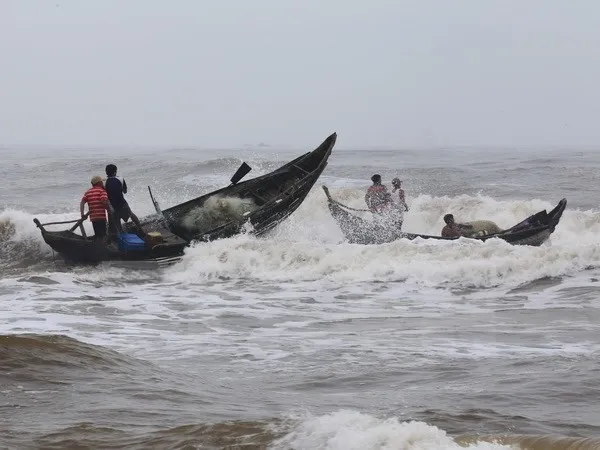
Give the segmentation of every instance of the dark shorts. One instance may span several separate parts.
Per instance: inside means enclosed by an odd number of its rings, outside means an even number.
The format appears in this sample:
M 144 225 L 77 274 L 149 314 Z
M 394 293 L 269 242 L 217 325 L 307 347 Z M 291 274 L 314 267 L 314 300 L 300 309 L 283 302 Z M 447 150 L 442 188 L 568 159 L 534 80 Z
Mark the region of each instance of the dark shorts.
M 124 222 L 128 221 L 131 215 L 131 211 L 128 204 L 126 203 L 118 209 L 114 209 L 114 216 L 116 220 L 123 220 Z
M 95 238 L 103 238 L 107 236 L 107 224 L 106 220 L 98 220 L 92 222 L 93 230 L 94 228 Z

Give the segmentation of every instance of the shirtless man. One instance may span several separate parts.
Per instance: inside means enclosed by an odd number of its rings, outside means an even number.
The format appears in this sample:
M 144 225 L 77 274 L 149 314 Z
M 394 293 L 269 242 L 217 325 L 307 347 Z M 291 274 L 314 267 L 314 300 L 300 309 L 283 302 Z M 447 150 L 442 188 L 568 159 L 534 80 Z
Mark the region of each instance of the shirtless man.
M 444 237 L 454 237 L 463 236 L 469 233 L 468 231 L 474 227 L 471 225 L 465 225 L 456 223 L 452 214 L 446 214 L 444 217 L 444 221 L 447 225 L 442 229 L 441 236 Z
M 373 185 L 369 187 L 365 196 L 365 201 L 368 207 L 371 212 L 381 214 L 388 211 L 391 205 L 391 195 L 387 190 L 386 186 L 382 184 L 382 180 L 380 174 L 374 174 L 371 178 Z

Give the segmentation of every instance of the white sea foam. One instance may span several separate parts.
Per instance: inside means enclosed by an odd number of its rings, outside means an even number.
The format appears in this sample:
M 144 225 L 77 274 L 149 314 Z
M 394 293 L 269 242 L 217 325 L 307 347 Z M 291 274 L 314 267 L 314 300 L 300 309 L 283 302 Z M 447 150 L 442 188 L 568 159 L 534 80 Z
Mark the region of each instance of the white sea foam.
M 340 410 L 330 414 L 319 416 L 307 416 L 303 418 L 296 418 L 297 424 L 293 430 L 272 444 L 270 448 L 274 449 L 317 450 L 380 450 L 391 449 L 414 450 L 431 450 L 472 449 L 489 450 L 514 449 L 518 447 L 484 442 L 479 442 L 466 446 L 459 444 L 443 430 L 423 422 L 413 421 L 404 422 L 394 417 L 383 419 L 355 411 L 345 410 Z
M 75 221 L 81 217 L 76 213 L 50 214 L 42 214 L 34 215 L 22 211 L 11 209 L 0 211 L 0 222 L 4 226 L 11 224 L 15 231 L 9 236 L 13 241 L 24 240 L 38 237 L 41 242 L 41 233 L 33 221 L 34 217 L 38 219 L 42 224 L 48 222 Z M 61 225 L 50 225 L 47 229 L 52 231 L 70 228 L 74 224 L 65 224 Z M 83 223 L 86 231 L 93 233 L 93 229 L 89 220 Z
M 2 298 L 3 317 L 7 320 L 0 331 L 65 332 L 85 340 L 108 344 L 165 359 L 179 354 L 230 357 L 238 364 L 261 364 L 273 370 L 283 370 L 286 356 L 300 352 L 308 356 L 326 350 L 343 352 L 352 344 L 357 362 L 385 361 L 389 364 L 405 364 L 411 352 L 423 352 L 429 358 L 519 358 L 525 355 L 591 355 L 598 347 L 585 341 L 575 345 L 560 341 L 543 346 L 487 341 L 473 346 L 468 337 L 451 339 L 435 337 L 436 322 L 421 324 L 418 329 L 405 328 L 403 320 L 436 320 L 448 314 L 458 320 L 461 314 L 486 316 L 491 310 L 544 309 L 559 301 L 562 306 L 578 307 L 578 298 L 560 299 L 559 287 L 544 288 L 542 293 L 505 295 L 514 287 L 543 277 L 573 275 L 574 284 L 588 266 L 600 265 L 600 215 L 593 211 L 567 211 L 549 242 L 538 248 L 512 246 L 496 239 L 484 243 L 462 239 L 457 242 L 401 241 L 375 246 L 343 244 L 341 233 L 327 211 L 324 194 L 314 191 L 300 209 L 270 235 L 260 239 L 247 235 L 199 244 L 187 250 L 184 261 L 160 273 L 126 271 L 105 266 L 78 269 L 62 273 L 41 273 L 49 282 L 3 279 L 8 294 Z M 408 201 L 411 209 L 406 218 L 413 229 L 432 233 L 441 226 L 441 216 L 450 211 L 463 220 L 490 218 L 501 226 L 510 226 L 533 213 L 553 205 L 537 200 L 526 202 L 499 202 L 486 197 L 434 198 L 423 196 Z M 34 240 L 47 249 L 29 214 L 6 210 L 0 217 L 16 225 L 12 240 Z M 360 339 L 350 337 L 338 338 L 323 329 L 324 321 L 344 333 L 346 322 L 366 319 L 379 323 L 373 330 L 361 328 Z M 342 190 L 332 194 L 359 208 L 362 191 Z M 261 324 L 240 340 L 237 322 Z M 445 287 L 464 289 L 472 286 L 488 288 L 467 295 L 455 294 Z M 66 220 L 73 217 L 69 214 L 41 216 L 42 221 Z M 389 347 L 390 340 L 404 342 L 401 349 Z M 99 306 L 114 310 L 114 314 L 95 312 Z M 165 353 L 159 342 L 165 343 L 172 351 Z M 93 336 L 86 331 L 86 326 L 95 326 Z M 164 321 L 179 324 L 167 326 Z
M 598 284 L 600 260 L 600 213 L 578 210 L 570 203 L 555 233 L 541 248 L 513 247 L 502 241 L 475 242 L 463 239 L 456 242 L 400 241 L 378 246 L 348 245 L 327 209 L 326 196 L 316 185 L 300 209 L 261 240 L 248 235 L 192 246 L 182 262 L 165 271 L 134 271 L 106 265 L 74 268 L 52 263 L 51 252 L 29 214 L 16 210 L 0 212 L 0 220 L 13 230 L 0 236 L 0 256 L 34 262 L 30 269 L 10 264 L 0 282 L 0 334 L 27 333 L 62 334 L 146 360 L 179 374 L 181 381 L 215 400 L 214 413 L 244 419 L 305 407 L 315 414 L 292 418 L 275 448 L 369 448 L 458 449 L 463 442 L 430 424 L 405 420 L 428 409 L 447 412 L 453 420 L 452 429 L 470 430 L 470 408 L 489 410 L 501 415 L 478 423 L 476 432 L 502 427 L 551 428 L 568 431 L 573 410 L 582 424 L 594 424 L 595 411 L 588 387 L 593 383 L 593 362 L 600 349 L 597 339 Z M 518 164 L 504 161 L 501 186 L 487 190 L 485 170 L 453 172 L 451 157 L 423 165 L 393 153 L 367 163 L 401 165 L 413 178 L 406 183 L 410 211 L 405 215 L 404 230 L 439 235 L 444 214 L 452 212 L 459 221 L 490 220 L 505 228 L 540 210 L 553 208 L 559 198 L 547 197 L 547 192 L 562 192 L 568 187 L 569 197 L 583 205 L 594 205 L 593 182 L 598 177 L 558 179 L 554 171 L 503 178 Z M 197 152 L 192 152 L 151 183 L 163 209 L 220 187 L 237 167 L 238 161 L 224 162 L 228 169 L 188 165 Z M 320 180 L 328 185 L 335 198 L 355 208 L 364 208 L 365 181 L 373 171 L 362 167 L 366 154 L 357 152 L 351 165 L 342 165 L 348 153 L 340 152 Z M 26 189 L 8 197 L 10 206 L 23 200 L 23 208 L 72 212 L 36 216 L 43 222 L 78 219 L 76 208 L 81 190 L 68 184 L 58 190 Z M 141 181 L 149 176 L 143 164 L 139 168 L 139 182 L 131 179 L 130 203 L 138 216 L 154 211 Z M 482 195 L 436 196 L 410 193 L 471 192 L 481 188 L 504 201 Z M 449 182 L 433 186 L 435 175 L 449 169 Z M 518 179 L 527 179 L 528 189 L 506 188 Z M 539 199 L 513 201 L 523 191 Z M 470 448 L 509 448 L 478 442 Z M 560 408 L 552 408 L 552 398 L 568 399 Z M 254 173 L 263 169 L 250 160 Z M 156 167 L 155 156 L 145 167 Z M 18 175 L 25 189 L 27 176 Z
M 501 240 L 493 239 L 484 243 L 466 239 L 456 241 L 400 240 L 388 244 L 364 246 L 344 243 L 342 235 L 327 209 L 324 195 L 313 191 L 302 206 L 267 238 L 257 239 L 250 236 L 239 236 L 231 239 L 199 244 L 187 250 L 184 261 L 172 270 L 170 276 L 179 281 L 227 277 L 285 281 L 329 279 L 335 281 L 391 281 L 404 280 L 424 286 L 449 285 L 487 287 L 503 285 L 516 285 L 544 277 L 574 274 L 588 267 L 600 265 L 600 213 L 592 211 L 574 211 L 567 209 L 555 232 L 542 247 L 513 246 Z M 492 220 L 502 227 L 506 228 L 543 209 L 549 210 L 555 205 L 539 200 L 523 202 L 498 201 L 485 197 L 433 198 L 428 195 L 409 200 L 412 209 L 406 214 L 404 230 L 438 235 L 443 225 L 442 216 L 451 211 L 459 221 Z M 362 191 L 343 189 L 332 194 L 354 207 L 361 207 Z
M 381 245 L 357 245 L 344 243 L 342 234 L 327 210 L 325 196 L 318 190 L 313 190 L 303 205 L 268 236 L 258 239 L 248 235 L 194 245 L 187 250 L 183 261 L 167 271 L 166 279 L 175 282 L 190 282 L 223 278 L 241 278 L 280 282 L 328 280 L 334 282 L 387 281 L 405 281 L 408 285 L 474 287 L 514 286 L 544 277 L 573 275 L 587 268 L 600 266 L 600 213 L 593 211 L 566 210 L 561 221 L 548 241 L 540 247 L 513 246 L 495 238 L 484 243 L 466 239 L 455 241 L 401 240 Z M 409 200 L 410 210 L 405 216 L 404 230 L 439 235 L 444 214 L 452 212 L 459 221 L 492 220 L 502 227 L 509 227 L 541 209 L 551 209 L 554 205 L 541 200 L 521 201 L 498 201 L 484 196 L 434 197 L 423 195 Z M 8 238 L 13 241 L 37 240 L 42 250 L 50 254 L 49 248 L 44 244 L 30 214 L 18 211 L 3 211 L 0 215 L 0 222 L 15 229 Z M 362 208 L 363 191 L 343 188 L 331 191 L 334 197 L 352 206 Z M 77 218 L 70 214 L 39 215 L 41 221 L 58 221 Z M 89 220 L 84 226 L 91 232 Z

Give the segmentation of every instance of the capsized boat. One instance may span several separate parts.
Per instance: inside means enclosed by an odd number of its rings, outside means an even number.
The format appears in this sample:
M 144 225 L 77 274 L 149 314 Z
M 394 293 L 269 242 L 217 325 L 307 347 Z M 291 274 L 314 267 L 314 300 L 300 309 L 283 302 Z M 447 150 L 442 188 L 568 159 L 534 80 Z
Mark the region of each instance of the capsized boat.
M 376 220 L 371 221 L 366 220 L 351 212 L 353 209 L 333 199 L 327 187 L 322 186 L 327 197 L 329 210 L 348 242 L 360 244 L 378 244 L 391 242 L 400 239 L 406 239 L 413 240 L 417 238 L 444 240 L 455 240 L 459 237 L 446 237 L 422 234 L 407 233 L 396 227 L 388 221 Z M 508 229 L 490 233 L 483 230 L 468 237 L 468 238 L 483 241 L 494 238 L 502 239 L 513 245 L 520 245 L 539 246 L 547 240 L 554 231 L 566 207 L 567 201 L 564 197 L 549 213 L 543 210 L 529 217 Z
M 80 219 L 67 221 L 47 223 L 43 224 L 36 218 L 32 219 L 40 231 L 45 242 L 66 261 L 77 263 L 97 263 L 105 261 L 122 261 L 151 263 L 158 267 L 167 266 L 181 259 L 188 242 L 173 234 L 168 229 L 148 229 L 145 237 L 140 237 L 137 233 L 129 232 L 120 233 L 105 244 L 87 235 L 82 223 L 87 219 L 87 214 Z M 59 231 L 47 231 L 46 226 L 75 223 L 70 229 Z M 81 235 L 74 232 L 79 227 Z
M 206 241 L 230 237 L 242 232 L 246 224 L 250 224 L 249 232 L 258 236 L 270 230 L 287 218 L 300 206 L 325 168 L 337 138 L 337 134 L 333 133 L 322 142 L 316 149 L 301 156 L 269 173 L 243 182 L 238 182 L 252 169 L 245 162 L 231 179 L 231 185 L 175 206 L 162 210 L 149 189 L 157 214 L 142 219 L 142 224 L 145 228 L 150 222 L 160 221 L 174 234 L 187 241 L 201 240 Z

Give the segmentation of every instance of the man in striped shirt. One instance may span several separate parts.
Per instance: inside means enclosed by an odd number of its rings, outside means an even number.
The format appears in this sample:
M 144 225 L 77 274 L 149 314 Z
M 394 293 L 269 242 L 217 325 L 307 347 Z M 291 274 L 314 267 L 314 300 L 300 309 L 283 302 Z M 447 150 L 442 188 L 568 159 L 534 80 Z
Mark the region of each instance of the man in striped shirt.
M 95 239 L 106 242 L 107 232 L 107 223 L 106 212 L 109 208 L 108 196 L 104 188 L 102 178 L 96 175 L 91 180 L 92 187 L 85 192 L 80 203 L 80 208 L 81 216 L 84 217 L 84 207 L 87 202 L 89 209 L 89 217 L 93 227 L 95 235 Z

